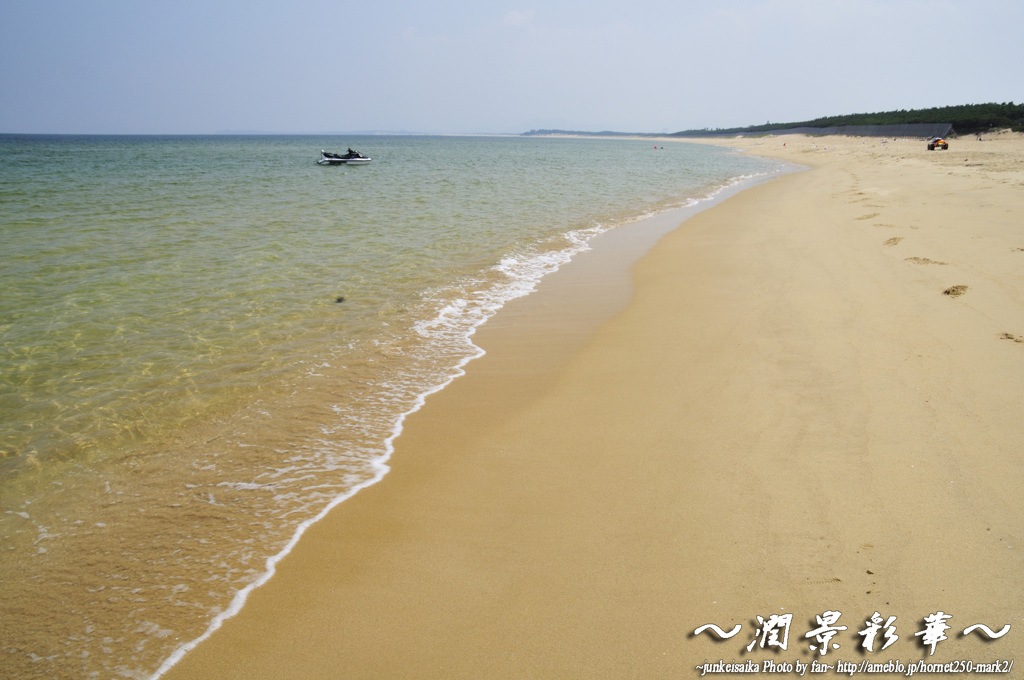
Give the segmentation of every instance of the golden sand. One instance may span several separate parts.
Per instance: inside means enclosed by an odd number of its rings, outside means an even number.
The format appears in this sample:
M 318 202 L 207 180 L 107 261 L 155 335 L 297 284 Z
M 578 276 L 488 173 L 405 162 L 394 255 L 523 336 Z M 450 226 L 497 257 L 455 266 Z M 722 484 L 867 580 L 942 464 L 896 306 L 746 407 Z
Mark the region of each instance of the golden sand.
M 547 281 L 541 291 L 506 310 L 477 335 L 488 354 L 408 420 L 384 480 L 344 503 L 307 533 L 270 583 L 254 592 L 244 610 L 170 671 L 171 678 L 694 678 L 705 661 L 810 663 L 1013 659 L 1024 644 L 1024 138 L 1005 134 L 984 141 L 954 138 L 948 151 L 928 152 L 922 140 L 782 137 L 717 141 L 812 168 L 756 186 L 683 223 L 633 267 L 633 298 L 610 321 L 581 303 L 606 293 Z M 858 652 L 866 622 L 876 612 L 894 624 L 899 639 L 885 651 Z M 793 614 L 786 651 L 759 647 L 758 617 Z M 826 655 L 810 633 L 826 611 L 842 612 Z M 922 648 L 924 617 L 942 611 L 948 639 Z M 974 623 L 1011 631 L 995 641 L 963 630 Z M 727 640 L 694 631 L 705 623 L 740 632 Z

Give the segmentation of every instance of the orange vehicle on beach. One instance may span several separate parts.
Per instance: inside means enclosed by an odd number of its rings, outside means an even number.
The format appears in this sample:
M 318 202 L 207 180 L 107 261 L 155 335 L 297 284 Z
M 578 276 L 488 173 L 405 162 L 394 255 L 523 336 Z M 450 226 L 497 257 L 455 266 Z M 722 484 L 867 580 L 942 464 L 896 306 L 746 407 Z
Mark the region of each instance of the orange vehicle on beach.
M 940 137 L 932 137 L 928 142 L 927 146 L 928 150 L 936 150 L 934 149 L 948 150 L 948 142 L 944 139 Z

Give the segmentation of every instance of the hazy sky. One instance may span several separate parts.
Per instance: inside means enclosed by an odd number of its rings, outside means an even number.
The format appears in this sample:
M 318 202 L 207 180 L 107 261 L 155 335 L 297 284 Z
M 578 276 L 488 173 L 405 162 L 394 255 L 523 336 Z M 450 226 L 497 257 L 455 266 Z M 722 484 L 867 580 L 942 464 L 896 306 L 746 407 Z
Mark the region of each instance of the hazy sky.
M 516 133 L 535 128 L 653 132 L 805 120 L 825 115 L 1024 99 L 1024 3 L 1019 0 L 973 0 L 969 3 L 926 0 L 505 0 L 278 0 L 3 0 L 0 4 L 0 132 L 157 133 L 384 131 Z

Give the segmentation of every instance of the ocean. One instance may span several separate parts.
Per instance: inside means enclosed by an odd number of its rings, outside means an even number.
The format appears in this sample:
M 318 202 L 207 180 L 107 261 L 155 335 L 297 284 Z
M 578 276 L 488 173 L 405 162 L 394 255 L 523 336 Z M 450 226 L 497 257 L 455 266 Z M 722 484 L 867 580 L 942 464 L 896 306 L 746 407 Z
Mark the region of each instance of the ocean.
M 243 604 L 246 592 L 272 576 L 274 562 L 328 509 L 385 475 L 403 418 L 457 377 L 479 352 L 472 333 L 511 300 L 534 291 L 540 280 L 585 250 L 594 235 L 712 197 L 727 186 L 780 171 L 778 163 L 713 147 L 632 139 L 426 136 L 0 136 L 0 584 L 0 676 L 24 678 L 152 677 Z M 374 158 L 368 166 L 327 168 L 314 163 L 321 149 L 343 153 L 350 146 Z

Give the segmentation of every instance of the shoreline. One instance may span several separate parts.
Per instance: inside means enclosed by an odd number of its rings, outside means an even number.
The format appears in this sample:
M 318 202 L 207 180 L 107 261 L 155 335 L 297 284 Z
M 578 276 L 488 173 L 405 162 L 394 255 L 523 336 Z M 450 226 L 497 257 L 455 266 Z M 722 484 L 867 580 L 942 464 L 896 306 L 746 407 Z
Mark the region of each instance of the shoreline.
M 50 143 L 40 139 L 11 142 L 12 213 L 4 225 L 21 257 L 7 277 L 13 285 L 3 308 L 20 319 L 3 344 L 14 364 L 4 395 L 15 407 L 5 432 L 3 536 L 4 628 L 11 674 L 151 674 L 183 643 L 197 639 L 293 538 L 296 527 L 376 472 L 368 462 L 380 458 L 399 418 L 478 350 L 468 339 L 474 326 L 578 252 L 593 234 L 707 195 L 734 178 L 766 171 L 779 165 L 715 148 L 679 148 L 656 154 L 633 142 L 476 139 L 379 139 L 378 165 L 341 176 L 309 161 L 308 139 L 252 141 L 266 164 L 236 164 L 238 143 L 220 138 L 196 141 L 126 137 L 108 143 L 78 139 L 48 171 L 56 182 L 45 191 L 31 181 Z M 167 158 L 151 178 L 142 212 L 123 211 L 152 154 Z M 79 196 L 66 213 L 49 214 L 33 196 L 55 189 Z M 80 155 L 95 163 L 96 181 L 83 184 L 66 171 Z M 346 198 L 325 208 L 317 198 L 338 191 Z
M 1020 312 L 1021 291 L 971 281 L 963 298 L 944 297 L 928 267 L 982 279 L 976 266 L 937 263 L 958 251 L 924 216 L 954 219 L 941 189 L 978 179 L 970 165 L 947 167 L 953 178 L 911 167 L 936 184 L 908 193 L 904 173 L 878 178 L 889 167 L 844 146 L 841 159 L 787 136 L 788 149 L 761 149 L 816 168 L 741 192 L 669 233 L 634 269 L 636 295 L 626 309 L 558 355 L 545 343 L 566 321 L 553 311 L 542 333 L 522 322 L 525 316 L 546 323 L 536 309 L 481 327 L 476 340 L 488 353 L 408 419 L 389 475 L 316 524 L 239 615 L 170 670 L 166 677 L 327 677 L 345 667 L 352 677 L 509 677 L 566 675 L 691 677 L 695 663 L 741 652 L 691 634 L 708 622 L 724 627 L 784 608 L 803 622 L 828 607 L 850 612 L 845 623 L 859 630 L 864 609 L 897 609 L 908 649 L 914 638 L 910 622 L 933 606 L 993 627 L 1019 622 L 1019 564 L 992 541 L 1020 539 L 1019 464 L 1009 452 L 1022 433 L 1012 419 L 1021 377 L 1013 346 L 977 322 Z M 943 500 L 966 512 L 948 521 L 972 556 L 958 560 L 948 546 L 933 545 L 949 528 L 937 517 L 915 517 L 916 503 L 941 490 Z M 1021 206 L 1003 194 L 974 203 L 962 219 L 992 218 L 986 238 L 1003 238 Z M 964 488 L 952 494 L 938 479 L 946 473 L 918 440 L 937 446 Z M 1001 512 L 980 536 L 972 503 L 994 498 Z M 982 581 L 942 600 L 941 578 L 965 572 Z M 981 435 L 999 460 L 990 462 L 953 444 Z M 957 638 L 938 648 L 965 658 L 986 648 Z M 906 240 L 925 234 L 911 263 L 890 256 Z M 934 400 L 907 402 L 913 384 L 928 388 Z M 768 456 L 780 469 L 759 467 L 752 456 Z M 948 399 L 966 385 L 974 401 Z M 887 291 L 904 314 L 883 308 Z M 956 353 L 991 340 L 995 349 Z M 816 228 L 831 221 L 849 228 L 840 232 Z M 771 141 L 743 140 L 751 153 Z M 940 554 L 934 574 L 921 563 L 936 559 L 927 548 Z M 569 304 L 591 293 L 568 291 Z M 1009 395 L 1000 407 L 992 388 Z M 904 527 L 923 524 L 920 537 Z M 899 558 L 906 547 L 918 560 Z M 1002 329 L 1015 339 L 1024 329 Z
M 640 257 L 682 222 L 718 204 L 739 192 L 800 168 L 793 165 L 766 174 L 739 177 L 684 206 L 671 208 L 600 232 L 590 238 L 585 249 L 534 284 L 533 293 L 509 299 L 498 312 L 468 332 L 470 342 L 481 332 L 514 333 L 517 346 L 534 338 L 552 340 L 549 335 L 562 319 L 572 315 L 574 327 L 556 329 L 558 349 L 553 353 L 548 341 L 548 362 L 564 362 L 598 326 L 626 307 L 631 293 L 629 270 Z M 187 654 L 207 640 L 226 622 L 241 613 L 251 593 L 269 583 L 276 573 L 277 565 L 291 553 L 308 529 L 322 520 L 335 508 L 364 490 L 384 480 L 390 471 L 395 441 L 403 432 L 406 420 L 423 408 L 428 398 L 440 392 L 465 375 L 468 366 L 488 353 L 477 344 L 477 352 L 463 360 L 446 380 L 420 395 L 412 409 L 401 415 L 385 445 L 388 453 L 371 462 L 376 474 L 334 499 L 317 514 L 301 523 L 283 549 L 267 559 L 266 568 L 260 577 L 237 593 L 229 607 L 215 617 L 202 635 L 180 646 L 161 665 L 151 677 L 156 680 L 172 670 Z M 581 312 L 580 299 L 586 299 L 587 312 Z M 543 298 L 534 305 L 538 292 Z

